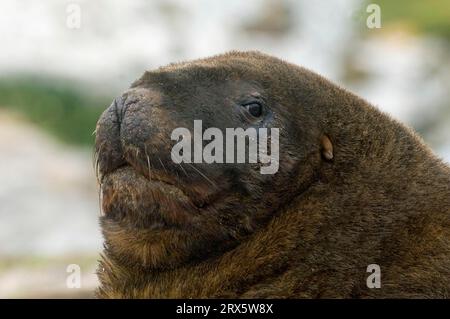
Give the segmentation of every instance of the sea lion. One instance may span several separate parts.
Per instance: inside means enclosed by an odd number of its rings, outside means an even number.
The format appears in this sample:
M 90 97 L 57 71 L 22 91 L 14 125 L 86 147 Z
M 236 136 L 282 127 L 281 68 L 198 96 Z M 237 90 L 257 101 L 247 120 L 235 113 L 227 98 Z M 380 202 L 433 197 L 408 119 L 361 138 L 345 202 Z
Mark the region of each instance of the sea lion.
M 96 294 L 101 298 L 291 298 L 450 297 L 450 168 L 438 159 L 413 131 L 379 111 L 364 100 L 306 69 L 258 52 L 232 52 L 213 57 L 170 65 L 146 73 L 108 108 L 100 118 L 96 131 L 96 151 L 104 215 L 100 219 L 106 246 L 97 272 L 101 284 Z M 258 163 L 214 163 L 176 164 L 171 158 L 173 143 L 170 132 L 179 127 L 192 129 L 194 120 L 202 120 L 204 128 L 260 127 L 279 128 L 279 170 L 274 174 L 260 174 Z M 378 285 L 369 285 L 368 265 L 378 266 Z

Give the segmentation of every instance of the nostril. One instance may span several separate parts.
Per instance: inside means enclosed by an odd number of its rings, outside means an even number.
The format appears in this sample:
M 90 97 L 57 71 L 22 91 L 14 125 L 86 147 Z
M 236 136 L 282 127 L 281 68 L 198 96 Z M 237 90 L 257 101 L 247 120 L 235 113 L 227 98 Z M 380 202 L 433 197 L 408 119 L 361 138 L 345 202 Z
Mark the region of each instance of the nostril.
M 122 97 L 118 97 L 116 98 L 115 98 L 113 103 L 114 107 L 114 111 L 118 122 L 119 124 L 122 123 L 123 119 L 124 112 L 123 109 L 124 109 L 123 104 L 123 99 Z
M 128 94 L 123 96 L 122 97 L 123 103 L 125 107 L 127 107 L 138 102 L 139 100 L 139 98 L 138 97 L 133 95 Z
M 117 118 L 120 124 L 121 123 L 122 123 L 126 111 L 128 107 L 132 105 L 137 103 L 139 100 L 138 98 L 134 96 L 130 96 L 129 94 L 125 93 L 125 94 L 121 96 L 116 98 L 114 101 L 115 110 Z

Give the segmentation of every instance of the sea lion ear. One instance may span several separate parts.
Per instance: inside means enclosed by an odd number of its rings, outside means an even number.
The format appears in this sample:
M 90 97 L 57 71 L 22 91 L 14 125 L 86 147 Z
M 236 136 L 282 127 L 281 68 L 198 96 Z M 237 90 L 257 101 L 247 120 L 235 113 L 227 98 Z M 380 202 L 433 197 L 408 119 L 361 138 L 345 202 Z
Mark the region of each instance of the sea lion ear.
M 323 157 L 327 160 L 332 160 L 334 156 L 333 149 L 333 145 L 330 139 L 327 135 L 324 134 L 321 138 L 321 152 Z

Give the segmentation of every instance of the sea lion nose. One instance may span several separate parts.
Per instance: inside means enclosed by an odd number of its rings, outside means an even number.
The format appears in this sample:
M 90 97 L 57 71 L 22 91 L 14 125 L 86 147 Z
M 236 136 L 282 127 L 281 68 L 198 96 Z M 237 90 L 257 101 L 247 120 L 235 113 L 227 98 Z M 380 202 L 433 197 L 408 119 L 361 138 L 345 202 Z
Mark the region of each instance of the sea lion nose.
M 120 130 L 126 109 L 126 98 L 123 96 L 119 96 L 113 100 L 109 107 L 104 111 L 97 123 L 96 130 L 95 150 L 96 156 L 96 162 L 98 173 L 100 177 L 108 173 L 121 166 L 125 163 L 123 156 L 123 152 L 120 137 Z
M 125 157 L 126 147 L 145 151 L 145 143 L 155 135 L 154 132 L 155 123 L 150 121 L 157 117 L 151 112 L 156 101 L 156 94 L 150 90 L 145 88 L 131 88 L 113 100 L 109 107 L 104 111 L 97 124 L 96 131 L 96 148 L 98 171 L 99 175 L 102 176 L 128 163 Z
M 122 123 L 127 109 L 128 108 L 133 105 L 135 105 L 145 98 L 145 96 L 142 91 L 143 90 L 130 89 L 124 93 L 120 96 L 115 98 L 112 105 L 115 109 L 117 119 L 119 123 Z
M 120 128 L 122 141 L 125 145 L 141 146 L 146 140 L 154 138 L 163 121 L 167 117 L 164 110 L 162 95 L 159 90 L 149 87 L 139 87 L 135 88 L 131 88 L 124 92 L 121 96 L 116 99 L 116 105 L 117 119 L 120 124 Z
M 163 101 L 161 92 L 158 89 L 137 87 L 139 88 L 131 88 L 113 100 L 111 104 L 105 111 L 98 122 L 96 133 L 96 148 L 98 155 L 99 170 L 102 175 L 110 172 L 123 165 L 131 164 L 137 167 L 147 164 L 147 156 L 150 157 L 158 152 L 158 158 L 164 158 L 164 155 L 170 154 L 170 150 L 166 149 L 170 146 L 170 134 L 173 128 L 174 124 L 171 117 L 163 106 Z
M 115 98 L 112 104 L 112 107 L 115 108 L 116 117 L 119 124 L 122 123 L 123 118 L 125 110 L 125 101 L 126 99 L 122 96 Z

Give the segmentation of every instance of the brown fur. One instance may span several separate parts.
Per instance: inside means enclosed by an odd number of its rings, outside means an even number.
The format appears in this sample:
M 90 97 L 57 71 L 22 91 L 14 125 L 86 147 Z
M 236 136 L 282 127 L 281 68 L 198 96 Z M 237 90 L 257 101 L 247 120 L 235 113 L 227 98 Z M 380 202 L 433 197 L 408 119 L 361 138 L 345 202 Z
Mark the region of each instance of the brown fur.
M 406 298 L 427 297 L 450 298 L 450 169 L 429 150 L 414 132 L 379 111 L 360 98 L 340 88 L 310 71 L 257 52 L 233 52 L 211 58 L 173 65 L 145 74 L 131 89 L 139 90 L 141 105 L 127 110 L 126 116 L 141 120 L 128 127 L 124 118 L 121 128 L 117 128 L 117 105 L 106 111 L 97 127 L 97 149 L 104 196 L 103 207 L 106 214 L 101 221 L 106 243 L 98 274 L 101 284 L 96 295 L 101 298 L 204 298 L 218 297 L 259 298 L 350 298 L 385 297 Z M 219 188 L 218 192 L 190 170 L 188 183 L 164 157 L 168 146 L 159 141 L 173 128 L 197 118 L 207 119 L 208 103 L 218 95 L 244 89 L 247 84 L 252 91 L 255 87 L 267 94 L 276 127 L 280 127 L 280 172 L 266 179 L 250 173 L 250 165 L 233 172 L 241 178 L 235 182 L 221 166 L 210 172 L 206 166 L 198 166 Z M 171 96 L 170 102 L 180 108 L 177 98 L 187 100 L 191 93 L 183 81 L 187 78 L 195 90 L 199 109 L 179 110 L 180 116 L 168 111 L 164 96 Z M 368 264 L 378 264 L 381 268 L 381 289 L 369 289 L 366 285 Z M 183 228 L 186 224 L 186 232 L 172 230 L 154 231 L 147 219 L 155 216 Z M 184 194 L 168 195 L 167 183 L 180 185 Z M 146 151 L 151 153 L 147 159 L 153 162 L 152 169 L 160 173 L 146 172 Z M 152 215 L 142 215 L 156 204 L 163 203 Z M 233 81 L 216 92 L 217 85 L 228 80 Z M 148 104 L 165 105 L 156 111 Z M 227 116 L 214 112 L 214 116 L 222 119 Z M 147 132 L 144 125 L 152 126 L 153 131 Z M 147 183 L 156 177 L 163 181 Z M 175 83 L 172 91 L 167 83 Z

